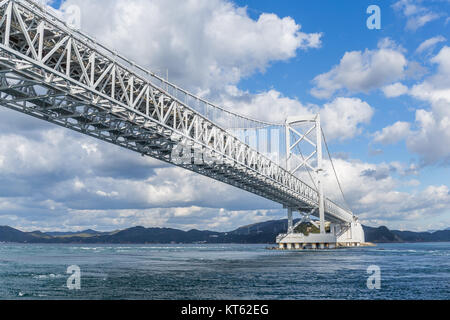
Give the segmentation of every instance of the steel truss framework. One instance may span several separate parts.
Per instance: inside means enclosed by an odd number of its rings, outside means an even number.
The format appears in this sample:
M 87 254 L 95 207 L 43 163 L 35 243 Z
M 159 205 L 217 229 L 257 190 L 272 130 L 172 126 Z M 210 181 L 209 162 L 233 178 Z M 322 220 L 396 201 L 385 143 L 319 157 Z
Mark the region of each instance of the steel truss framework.
M 322 135 L 320 118 L 320 114 L 310 117 L 291 117 L 287 118 L 285 123 L 286 137 L 286 169 L 293 174 L 303 168 L 308 172 L 318 193 L 318 211 L 320 222 L 320 233 L 325 233 L 325 210 L 324 205 L 325 201 L 323 193 L 323 188 L 321 178 L 323 169 L 322 168 Z M 308 144 L 314 149 L 305 159 L 300 149 L 300 154 L 301 158 L 293 152 L 293 149 L 300 146 L 302 144 Z M 296 227 L 291 225 L 293 225 L 292 214 L 292 208 L 288 208 L 288 232 L 292 233 Z M 303 133 L 298 132 L 294 126 L 296 124 L 307 124 L 309 128 Z M 316 142 L 311 141 L 309 135 L 314 132 L 316 137 Z M 291 164 L 293 158 L 297 158 L 298 162 L 293 167 Z M 310 162 L 315 157 L 316 162 L 315 167 L 312 166 Z M 311 175 L 310 168 L 312 172 L 312 177 Z M 292 142 L 291 137 L 294 138 Z
M 248 191 L 279 203 L 289 208 L 308 211 L 318 206 L 319 196 L 317 191 L 286 170 L 253 149 L 218 125 L 214 123 L 160 86 L 156 85 L 145 76 L 125 66 L 114 53 L 85 35 L 69 28 L 61 21 L 44 11 L 33 2 L 24 0 L 0 0 L 0 104 L 11 109 L 27 114 L 166 162 L 175 164 L 171 156 L 173 148 L 181 144 L 214 157 L 220 161 L 202 164 L 180 164 L 181 167 Z M 325 215 L 328 220 L 339 222 L 352 222 L 353 214 L 326 198 L 325 203 Z

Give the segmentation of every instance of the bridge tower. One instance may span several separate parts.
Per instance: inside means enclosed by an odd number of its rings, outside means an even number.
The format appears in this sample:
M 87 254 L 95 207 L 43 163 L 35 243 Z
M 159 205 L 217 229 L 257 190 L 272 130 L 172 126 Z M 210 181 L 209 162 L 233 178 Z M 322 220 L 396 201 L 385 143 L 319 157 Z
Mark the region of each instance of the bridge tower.
M 288 117 L 285 121 L 286 155 L 286 170 L 293 175 L 308 174 L 311 181 L 316 192 L 315 197 L 315 204 L 308 207 L 287 207 L 288 223 L 288 229 L 286 234 L 281 234 L 276 238 L 281 248 L 293 249 L 314 248 L 334 248 L 339 243 L 346 245 L 358 245 L 365 240 L 361 225 L 357 222 L 356 217 L 351 223 L 345 223 L 334 221 L 334 223 L 325 222 L 325 199 L 323 189 L 323 169 L 322 138 L 323 136 L 321 124 L 320 114 L 316 115 L 297 117 Z M 310 234 L 306 236 L 300 233 L 295 233 L 296 227 L 304 222 L 308 222 L 319 228 L 320 234 Z M 294 225 L 293 213 L 297 211 L 302 215 L 301 221 Z M 320 218 L 318 223 L 310 218 L 311 214 Z M 326 231 L 326 226 L 330 229 L 328 233 Z M 302 130 L 297 127 L 301 126 Z
M 317 209 L 319 213 L 320 223 L 320 233 L 325 234 L 325 228 L 324 199 L 322 180 L 321 176 L 323 171 L 322 164 L 322 131 L 321 127 L 320 114 L 311 116 L 295 117 L 288 117 L 285 122 L 286 152 L 286 170 L 295 175 L 296 173 L 306 169 L 317 190 L 318 200 L 318 205 Z M 293 212 L 300 208 L 288 208 L 288 233 L 292 233 L 294 229 L 293 226 Z M 306 144 L 310 146 L 310 154 L 305 157 L 302 153 L 299 145 Z M 300 132 L 294 127 L 297 125 L 302 125 L 306 127 L 304 132 Z M 309 135 L 315 133 L 315 143 Z M 299 149 L 299 154 L 294 152 L 295 147 Z M 314 165 L 314 159 L 316 160 Z

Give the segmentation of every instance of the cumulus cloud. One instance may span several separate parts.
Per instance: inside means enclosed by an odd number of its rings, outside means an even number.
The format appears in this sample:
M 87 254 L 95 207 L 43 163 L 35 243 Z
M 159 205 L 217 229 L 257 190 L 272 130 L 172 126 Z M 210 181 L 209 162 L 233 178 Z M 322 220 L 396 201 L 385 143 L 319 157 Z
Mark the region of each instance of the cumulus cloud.
M 419 83 L 411 87 L 409 90 L 400 86 L 384 88 L 386 96 L 395 95 L 407 90 L 407 94 L 430 105 L 430 109 L 420 109 L 416 110 L 414 123 L 409 123 L 400 121 L 379 131 L 374 134 L 374 141 L 378 143 L 387 144 L 392 144 L 404 139 L 409 151 L 419 155 L 423 165 L 432 165 L 437 164 L 450 165 L 450 51 L 450 47 L 444 46 L 439 53 L 430 59 L 430 62 L 436 66 L 436 72 Z
M 285 211 L 277 204 L 226 185 L 178 168 L 169 166 L 137 154 L 64 129 L 50 127 L 32 135 L 0 134 L 0 178 L 2 182 L 0 193 L 0 223 L 30 230 L 79 230 L 90 228 L 109 230 L 124 228 L 135 225 L 152 226 L 166 226 L 183 229 L 200 228 L 226 231 L 245 224 L 286 217 Z M 395 227 L 401 223 L 410 228 L 415 228 L 414 215 L 432 216 L 442 213 L 449 199 L 445 195 L 446 186 L 434 186 L 426 191 L 400 192 L 396 190 L 411 180 L 407 177 L 417 174 L 415 166 L 392 162 L 379 164 L 364 163 L 358 160 L 340 157 L 335 159 L 335 166 L 351 209 L 362 218 L 365 223 L 376 224 L 383 222 Z M 341 200 L 330 162 L 325 160 L 325 190 L 327 197 L 337 200 Z M 367 108 L 362 101 L 349 101 L 344 98 L 327 107 L 338 113 L 346 113 L 345 107 L 352 103 Z M 427 195 L 434 191 L 439 192 L 439 199 L 431 201 Z M 25 117 L 18 113 L 13 113 L 9 119 Z M 30 118 L 30 123 L 40 121 Z M 405 182 L 402 177 L 408 178 Z
M 368 103 L 356 98 L 347 98 L 339 97 L 333 101 L 324 105 L 323 109 L 321 109 L 321 119 L 324 124 L 324 130 L 325 134 L 329 140 L 337 139 L 341 141 L 352 138 L 361 133 L 362 129 L 362 125 L 369 123 L 373 115 L 374 111 L 372 107 Z
M 167 166 L 159 162 L 113 146 L 102 144 L 98 145 L 98 151 L 91 153 L 86 152 L 81 142 L 85 138 L 59 129 L 55 129 L 47 133 L 52 139 L 35 141 L 22 137 L 11 135 L 1 136 L 2 147 L 1 176 L 4 181 L 10 181 L 15 183 L 2 185 L 2 195 L 21 197 L 33 196 L 35 203 L 51 199 L 57 203 L 77 210 L 96 209 L 141 209 L 198 205 L 219 208 L 236 209 L 276 207 L 276 205 L 252 195 L 240 192 L 234 188 L 173 166 Z M 90 143 L 96 143 L 89 138 L 84 141 Z M 222 194 L 219 200 L 216 194 Z
M 376 132 L 374 135 L 374 141 L 378 143 L 387 144 L 394 144 L 404 139 L 411 134 L 411 125 L 407 122 L 403 122 L 399 121 L 392 125 L 384 128 L 380 131 Z
M 419 218 L 438 219 L 445 220 L 450 202 L 449 189 L 447 185 L 434 185 L 419 189 L 417 183 L 408 178 L 417 173 L 414 165 L 408 165 L 394 162 L 390 163 L 373 164 L 351 159 L 335 159 L 334 163 L 346 197 L 351 209 L 359 216 L 363 223 L 370 225 L 388 225 L 393 228 L 417 229 L 417 225 L 413 227 L 414 221 Z M 333 170 L 330 163 L 325 161 L 325 193 L 335 199 L 342 199 L 335 181 Z M 414 189 L 409 192 L 399 190 L 406 183 Z M 431 195 L 436 191 L 436 197 Z
M 450 163 L 450 47 L 444 46 L 436 56 L 431 59 L 431 62 L 437 65 L 437 72 L 420 83 L 411 88 L 410 93 L 415 98 L 428 102 L 431 106 L 431 110 L 420 109 L 416 111 L 416 129 L 407 141 L 408 148 L 421 156 L 426 164 L 439 163 Z
M 384 87 L 382 89 L 383 92 L 386 97 L 391 98 L 398 97 L 407 93 L 409 88 L 401 83 L 398 82 Z
M 284 123 L 287 116 L 294 116 L 309 115 L 317 112 L 317 107 L 313 105 L 304 105 L 299 100 L 290 98 L 285 96 L 280 92 L 274 89 L 256 94 L 253 94 L 248 91 L 239 90 L 236 86 L 227 86 L 226 90 L 223 91 L 218 99 L 220 105 L 225 106 L 227 110 L 252 118 L 273 123 Z
M 368 103 L 356 98 L 351 98 L 339 97 L 330 102 L 320 106 L 312 104 L 302 104 L 300 101 L 283 96 L 281 93 L 273 89 L 263 93 L 255 94 L 239 90 L 235 87 L 229 87 L 226 94 L 222 95 L 221 104 L 227 106 L 227 109 L 242 113 L 247 116 L 257 119 L 278 123 L 283 123 L 288 116 L 307 116 L 320 113 L 321 119 L 325 134 L 329 141 L 337 139 L 343 141 L 354 137 L 362 132 L 362 128 L 365 124 L 369 124 L 375 110 Z
M 281 213 L 280 206 L 270 201 L 202 176 L 160 162 L 71 131 L 52 126 L 26 136 L 13 133 L 0 133 L 0 224 L 9 224 L 13 226 L 34 229 L 41 226 L 56 229 L 82 228 L 91 225 L 103 229 L 125 227 L 140 224 L 147 226 L 161 226 L 165 223 L 182 228 L 213 226 L 220 225 L 212 216 L 224 212 L 221 218 L 225 228 L 237 227 L 242 222 L 237 213 L 241 211 L 254 223 L 263 219 L 256 213 L 272 214 Z M 26 117 L 18 113 L 11 113 L 10 119 Z M 200 219 L 200 210 L 202 215 L 210 215 L 209 219 Z M 191 215 L 192 219 L 188 221 L 179 217 Z M 30 124 L 40 121 L 30 117 Z
M 438 69 L 436 74 L 430 77 L 423 82 L 419 84 L 414 86 L 411 90 L 411 95 L 419 99 L 427 101 L 431 103 L 437 103 L 441 100 L 445 101 L 450 102 L 450 47 L 444 46 L 436 56 L 431 59 L 431 62 L 437 65 Z
M 285 217 L 285 211 L 278 205 L 256 196 L 176 167 L 167 166 L 149 158 L 142 157 L 132 152 L 63 129 L 53 128 L 43 132 L 37 137 L 28 137 L 13 135 L 0 135 L 2 161 L 0 176 L 2 189 L 0 193 L 0 223 L 31 230 L 37 229 L 50 230 L 79 230 L 90 228 L 109 230 L 124 228 L 135 225 L 152 226 L 168 226 L 187 230 L 193 228 L 221 230 L 230 230 L 240 225 Z M 335 158 L 335 166 L 351 209 L 363 218 L 364 223 L 375 224 L 377 220 L 387 221 L 391 227 L 400 222 L 414 228 L 414 220 L 409 219 L 417 214 L 431 216 L 444 212 L 449 200 L 445 194 L 446 186 L 435 186 L 424 191 L 401 192 L 396 189 L 411 181 L 408 177 L 417 173 L 415 167 L 396 162 L 377 164 L 365 163 L 360 160 Z M 325 190 L 327 197 L 337 200 L 341 200 L 330 162 L 325 160 Z M 432 191 L 439 192 L 439 199 L 431 201 L 427 195 Z M 412 182 L 412 188 L 418 185 Z M 426 200 L 425 206 L 420 203 Z
M 374 50 L 356 51 L 346 52 L 338 65 L 334 67 L 329 72 L 316 76 L 313 81 L 315 87 L 311 90 L 311 94 L 318 98 L 328 98 L 340 91 L 345 90 L 355 93 L 360 92 L 367 92 L 403 78 L 405 74 L 405 70 L 407 66 L 407 61 L 403 53 L 403 49 L 397 46 L 388 39 L 384 39 L 378 44 L 378 49 Z
M 17 214 L 0 215 L 1 224 L 9 225 L 25 231 L 53 231 L 57 230 L 66 231 L 79 231 L 89 229 L 94 229 L 100 231 L 109 231 L 127 228 L 138 225 L 148 227 L 167 227 L 185 230 L 196 229 L 204 229 L 222 231 L 229 231 L 234 229 L 238 226 L 275 219 L 282 217 L 282 210 L 242 210 L 236 211 L 221 209 L 192 206 L 192 207 L 143 209 L 135 210 L 131 209 L 115 210 L 73 210 L 65 207 L 60 211 L 53 211 L 50 216 L 46 210 L 33 217 Z

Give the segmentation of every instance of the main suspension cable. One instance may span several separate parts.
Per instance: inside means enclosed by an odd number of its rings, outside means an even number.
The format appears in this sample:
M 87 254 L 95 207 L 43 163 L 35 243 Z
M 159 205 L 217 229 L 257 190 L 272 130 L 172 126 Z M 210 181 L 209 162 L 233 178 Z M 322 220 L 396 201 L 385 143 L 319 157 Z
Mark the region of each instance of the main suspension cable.
M 329 158 L 335 175 L 343 200 L 345 205 L 346 205 L 347 209 L 351 211 L 350 207 L 345 197 L 341 184 L 339 179 L 334 165 L 333 160 L 330 153 L 326 139 L 322 128 L 321 127 L 322 134 L 325 144 L 328 155 Z

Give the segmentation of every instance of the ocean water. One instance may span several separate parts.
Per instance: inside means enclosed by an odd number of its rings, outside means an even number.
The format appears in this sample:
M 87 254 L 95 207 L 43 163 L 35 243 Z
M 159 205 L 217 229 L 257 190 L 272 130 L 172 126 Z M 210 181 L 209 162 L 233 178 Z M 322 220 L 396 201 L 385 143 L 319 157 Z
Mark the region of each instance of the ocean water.
M 266 250 L 266 245 L 211 244 L 169 245 L 80 245 L 0 244 L 0 299 L 302 299 L 450 299 L 450 243 L 416 243 L 412 244 L 380 244 L 375 247 L 353 248 L 304 252 Z M 69 290 L 67 286 L 67 268 L 72 265 L 80 266 L 81 273 L 80 290 Z M 368 275 L 367 268 L 372 265 L 380 267 L 380 289 L 368 290 L 367 283 Z

